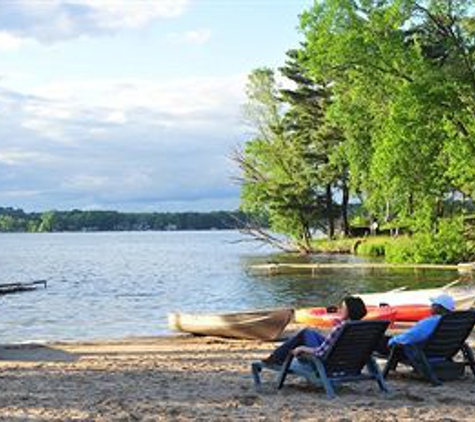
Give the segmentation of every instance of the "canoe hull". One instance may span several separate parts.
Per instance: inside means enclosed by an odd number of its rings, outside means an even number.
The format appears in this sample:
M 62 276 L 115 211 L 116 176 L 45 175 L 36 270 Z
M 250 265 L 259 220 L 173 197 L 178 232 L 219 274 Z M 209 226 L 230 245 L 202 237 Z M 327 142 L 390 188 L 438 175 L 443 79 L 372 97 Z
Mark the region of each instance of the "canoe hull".
M 410 304 L 421 305 L 426 305 L 430 306 L 431 302 L 430 299 L 438 296 L 442 294 L 450 294 L 455 300 L 457 310 L 466 310 L 472 307 L 475 302 L 475 294 L 473 293 L 453 291 L 441 289 L 426 289 L 422 290 L 376 293 L 358 295 L 367 305 L 374 306 L 378 306 L 381 304 L 386 304 L 392 306 L 397 306 Z
M 191 314 L 173 313 L 168 315 L 169 327 L 175 330 L 198 335 L 203 335 L 243 339 L 276 340 L 293 317 L 293 309 L 278 309 L 276 310 L 223 314 L 213 314 L 209 315 Z

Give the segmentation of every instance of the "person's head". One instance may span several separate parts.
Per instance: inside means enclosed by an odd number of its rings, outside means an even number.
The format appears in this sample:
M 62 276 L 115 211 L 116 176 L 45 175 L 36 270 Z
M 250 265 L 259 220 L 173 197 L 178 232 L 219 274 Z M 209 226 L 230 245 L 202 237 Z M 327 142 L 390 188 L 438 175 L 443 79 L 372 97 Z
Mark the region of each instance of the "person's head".
M 455 311 L 455 303 L 454 299 L 450 296 L 446 294 L 443 294 L 430 299 L 431 304 L 431 308 L 432 314 L 437 315 L 442 315 L 451 312 Z
M 349 296 L 344 299 L 342 305 L 343 319 L 355 320 L 359 320 L 363 318 L 367 314 L 367 310 L 362 298 Z

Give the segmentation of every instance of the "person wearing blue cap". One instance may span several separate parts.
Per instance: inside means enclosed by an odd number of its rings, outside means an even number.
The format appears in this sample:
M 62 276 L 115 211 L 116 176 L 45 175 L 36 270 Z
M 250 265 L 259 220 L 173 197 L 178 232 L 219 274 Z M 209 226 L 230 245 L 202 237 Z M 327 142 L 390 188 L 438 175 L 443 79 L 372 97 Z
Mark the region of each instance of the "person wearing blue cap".
M 389 355 L 389 348 L 395 345 L 403 346 L 403 350 L 407 356 L 410 352 L 404 346 L 412 345 L 424 342 L 435 330 L 442 315 L 455 311 L 455 302 L 453 298 L 447 294 L 443 294 L 439 296 L 431 299 L 430 298 L 432 315 L 420 321 L 411 328 L 401 334 L 386 338 L 386 344 L 380 346 L 378 351 L 384 355 Z

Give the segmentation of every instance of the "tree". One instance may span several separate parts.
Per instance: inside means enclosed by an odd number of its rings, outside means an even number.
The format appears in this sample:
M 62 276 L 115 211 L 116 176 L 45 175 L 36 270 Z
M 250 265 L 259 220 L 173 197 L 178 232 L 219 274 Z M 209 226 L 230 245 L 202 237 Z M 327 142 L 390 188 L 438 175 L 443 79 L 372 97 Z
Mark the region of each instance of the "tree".
M 295 131 L 289 130 L 289 120 L 286 116 L 275 79 L 274 72 L 269 69 L 258 69 L 251 73 L 247 87 L 248 102 L 244 109 L 247 120 L 255 130 L 254 138 L 247 142 L 243 150 L 236 153 L 235 158 L 242 171 L 241 181 L 242 185 L 241 197 L 243 211 L 267 216 L 271 231 L 286 234 L 297 249 L 304 252 L 311 251 L 312 230 L 317 224 L 318 211 L 322 209 L 321 196 L 315 188 L 315 173 L 304 158 L 309 151 L 296 135 Z M 266 240 L 276 244 L 276 238 L 266 236 Z M 262 231 L 253 231 L 256 236 L 262 239 Z
M 426 1 L 400 0 L 367 1 L 323 0 L 302 15 L 302 29 L 304 33 L 308 72 L 316 78 L 325 77 L 332 79 L 333 101 L 329 115 L 343 132 L 351 186 L 361 197 L 368 211 L 382 220 L 414 221 L 424 214 L 424 224 L 434 227 L 444 208 L 441 203 L 456 190 L 473 196 L 474 174 L 467 163 L 474 161 L 473 105 L 475 83 L 473 21 L 473 2 L 450 0 Z
M 57 218 L 57 213 L 54 211 L 47 211 L 49 212 L 44 212 L 41 216 L 41 221 L 38 230 L 40 232 L 51 232 L 55 230 L 55 226 Z
M 307 183 L 314 191 L 314 195 L 324 207 L 315 209 L 316 216 L 322 221 L 326 216 L 327 225 L 320 224 L 321 229 L 327 232 L 329 238 L 333 238 L 335 231 L 335 207 L 333 195 L 333 190 L 337 185 L 345 191 L 342 203 L 342 210 L 344 226 L 344 232 L 348 233 L 347 218 L 347 212 L 348 200 L 346 188 L 346 161 L 340 153 L 339 147 L 342 142 L 342 135 L 338 128 L 327 119 L 327 112 L 331 103 L 332 92 L 329 81 L 323 79 L 317 80 L 308 76 L 307 71 L 304 66 L 307 59 L 301 50 L 289 50 L 287 54 L 286 64 L 279 70 L 293 84 L 292 88 L 281 89 L 281 96 L 287 110 L 283 118 L 284 129 L 291 141 L 295 151 L 294 160 L 299 162 L 302 169 L 301 173 L 307 176 Z

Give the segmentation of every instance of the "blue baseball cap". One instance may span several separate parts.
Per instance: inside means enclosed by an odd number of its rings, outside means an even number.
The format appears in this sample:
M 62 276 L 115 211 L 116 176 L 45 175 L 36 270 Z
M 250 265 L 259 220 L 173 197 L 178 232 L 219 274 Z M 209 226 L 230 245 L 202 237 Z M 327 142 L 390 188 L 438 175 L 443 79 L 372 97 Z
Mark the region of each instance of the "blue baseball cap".
M 447 294 L 443 294 L 431 299 L 430 300 L 430 301 L 432 305 L 438 305 L 446 309 L 446 310 L 453 311 L 455 310 L 455 303 L 454 299 L 449 295 Z

